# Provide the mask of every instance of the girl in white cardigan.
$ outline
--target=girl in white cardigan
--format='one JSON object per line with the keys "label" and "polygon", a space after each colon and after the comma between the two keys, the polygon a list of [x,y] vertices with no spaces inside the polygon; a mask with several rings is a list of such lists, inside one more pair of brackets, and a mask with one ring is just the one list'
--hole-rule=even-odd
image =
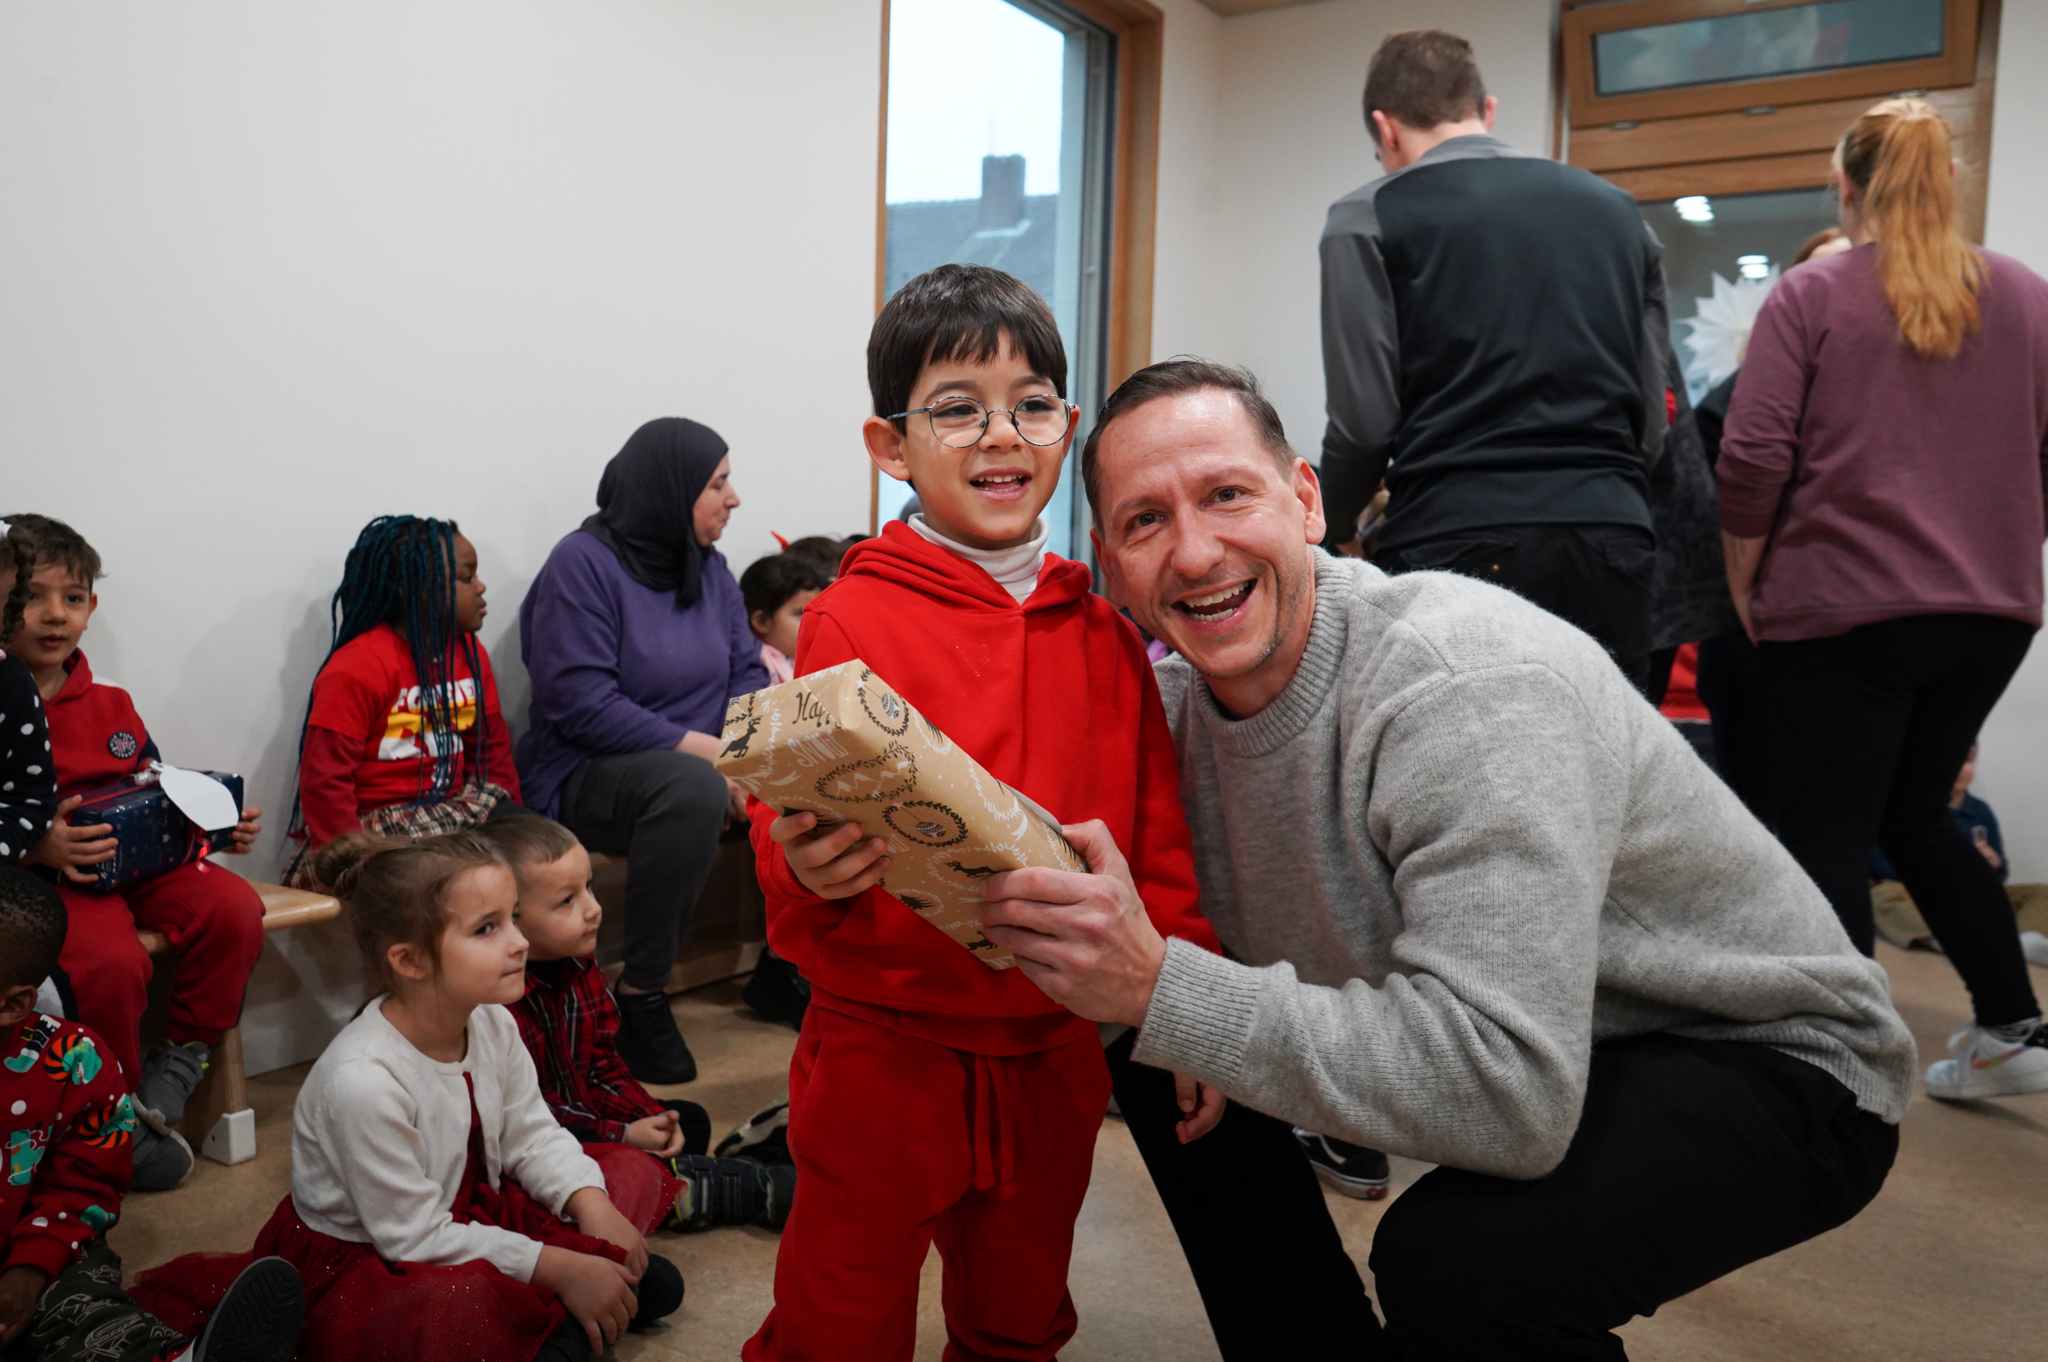
{"label": "girl in white cardigan", "polygon": [[[488,842],[464,831],[410,842],[345,837],[322,851],[318,872],[346,903],[359,943],[387,991],[371,1001],[314,1065],[295,1104],[292,1190],[257,1239],[255,1255],[278,1254],[299,1267],[308,1285],[300,1362],[362,1358],[577,1360],[599,1352],[624,1328],[669,1314],[681,1301],[682,1279],[666,1260],[649,1256],[644,1234],[673,1202],[678,1187],[659,1164],[621,1146],[582,1146],[556,1123],[541,1096],[534,1067],[505,1006],[522,996],[527,945],[517,926],[514,876]],[[182,1318],[208,1309],[245,1255],[191,1255],[144,1275],[135,1292]]]}

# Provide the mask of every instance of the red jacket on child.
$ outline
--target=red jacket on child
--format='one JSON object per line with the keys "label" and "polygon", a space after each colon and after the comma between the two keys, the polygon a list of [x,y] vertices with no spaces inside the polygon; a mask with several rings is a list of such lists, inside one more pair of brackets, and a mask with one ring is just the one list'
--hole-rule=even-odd
{"label": "red jacket on child", "polygon": [[132,1174],[130,1149],[136,1122],[124,1081],[98,1036],[80,1025],[31,1011],[0,1048],[0,1130],[6,1131],[5,1180],[0,1182],[0,1228],[7,1244],[0,1271],[20,1266],[38,1268],[53,1280],[81,1255],[83,1243],[115,1223]]}
{"label": "red jacket on child", "polygon": [[[314,681],[299,779],[301,810],[310,845],[317,847],[359,829],[361,816],[376,809],[414,802],[432,782],[435,749],[453,740],[449,796],[459,793],[481,764],[489,780],[518,801],[521,795],[508,726],[500,713],[498,695],[487,652],[477,645],[479,677],[472,677],[460,649],[450,649],[449,668],[454,695],[454,737],[431,731],[409,645],[395,628],[386,622],[351,640],[330,657]],[[488,733],[478,762],[477,726],[480,710]]]}
{"label": "red jacket on child", "polygon": [[46,706],[60,799],[116,780],[146,768],[155,749],[127,691],[118,685],[96,681],[82,648],[65,662],[67,674],[64,684]]}
{"label": "red jacket on child", "polygon": [[[1047,555],[1034,592],[1021,606],[980,567],[896,522],[845,556],[838,580],[805,608],[796,661],[797,676],[859,658],[988,771],[1068,824],[1099,818],[1109,827],[1157,929],[1216,949],[1214,933],[1199,911],[1190,839],[1180,797],[1177,757],[1139,632],[1104,599],[1091,593],[1087,566]],[[778,811],[750,799],[772,946],[812,981],[815,1003],[953,1048],[988,1055],[1024,1055],[1066,1044],[1094,1029],[1046,996],[1020,969],[992,971],[886,891],[873,888],[849,900],[825,900],[804,889],[765,830]]]}

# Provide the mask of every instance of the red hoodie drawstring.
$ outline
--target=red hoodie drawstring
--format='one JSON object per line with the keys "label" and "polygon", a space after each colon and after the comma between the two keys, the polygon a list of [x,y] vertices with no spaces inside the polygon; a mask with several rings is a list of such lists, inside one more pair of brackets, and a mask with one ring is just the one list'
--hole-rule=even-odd
{"label": "red hoodie drawstring", "polygon": [[998,1058],[978,1054],[973,1056],[975,1084],[970,1120],[974,1157],[974,1189],[1003,1200],[1015,1194],[1016,1088],[1008,1067]]}

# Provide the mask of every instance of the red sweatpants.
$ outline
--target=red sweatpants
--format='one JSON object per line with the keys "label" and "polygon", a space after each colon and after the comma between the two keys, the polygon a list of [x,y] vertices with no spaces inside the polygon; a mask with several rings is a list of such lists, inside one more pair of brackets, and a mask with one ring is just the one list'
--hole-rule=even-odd
{"label": "red sweatpants", "polygon": [[239,1019],[246,985],[263,946],[263,904],[252,886],[238,875],[202,860],[110,893],[86,893],[67,883],[59,886],[70,919],[60,961],[75,997],[80,1020],[106,1039],[131,1088],[140,1078],[140,1028],[153,965],[135,936],[139,927],[163,933],[178,956],[167,1025],[168,1039],[216,1044]]}
{"label": "red sweatpants", "polygon": [[1111,1090],[1101,1046],[1093,1034],[1053,1050],[1014,1057],[978,1057],[814,1005],[807,1014],[791,1068],[789,1143],[800,1185],[776,1260],[775,1308],[741,1353],[746,1362],[908,1362],[913,1353],[920,1269],[935,1238],[944,1264],[942,1298],[948,1334],[945,1362],[1052,1358],[1073,1334],[1077,1319],[1066,1284],[1074,1227],[1091,1173],[1093,1148]]}

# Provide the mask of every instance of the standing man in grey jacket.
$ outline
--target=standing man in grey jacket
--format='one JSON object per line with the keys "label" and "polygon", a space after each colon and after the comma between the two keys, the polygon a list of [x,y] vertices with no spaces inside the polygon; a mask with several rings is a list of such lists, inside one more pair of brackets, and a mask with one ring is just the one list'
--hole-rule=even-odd
{"label": "standing man in grey jacket", "polygon": [[[1118,852],[1098,823],[1067,830],[1094,873],[1023,870],[987,880],[986,928],[1052,998],[1088,1018],[1137,1026],[1136,1061],[1195,1079],[1163,1113],[1125,1111],[1134,1125],[1182,1122],[1183,1141],[1237,1121],[1241,1160],[1303,1160],[1288,1121],[1436,1164],[1386,1212],[1371,1254],[1387,1335],[1364,1319],[1355,1356],[1419,1359],[1622,1357],[1614,1328],[1743,1265],[1844,1223],[1877,1193],[1894,1158],[1915,1056],[1880,967],[1855,951],[1819,890],[1584,633],[1508,592],[1449,573],[1397,576],[1316,550],[1325,528],[1318,482],[1247,373],[1187,359],[1140,370],[1109,399],[1082,459],[1107,591],[1179,655],[1159,665],[1206,910],[1228,954],[1163,941],[1151,928]],[[1329,1241],[1327,1211],[1310,1190],[1239,1234],[1264,1246]],[[1206,1302],[1232,1289],[1214,1251],[1189,1250]],[[1148,1159],[1165,1194],[1171,1155]]]}
{"label": "standing man in grey jacket", "polygon": [[1640,687],[1649,670],[1654,539],[1645,475],[1659,454],[1667,419],[1665,363],[1669,348],[1661,253],[1630,196],[1583,170],[1521,153],[1491,134],[1494,113],[1469,42],[1445,31],[1394,32],[1371,57],[1364,95],[1366,124],[1385,174],[1331,206],[1321,242],[1323,351],[1328,419],[1320,472],[1330,513],[1326,544],[1334,549],[1357,537],[1357,519],[1384,477],[1390,498],[1374,561],[1386,570],[1447,569],[1502,584],[1588,631]]}

